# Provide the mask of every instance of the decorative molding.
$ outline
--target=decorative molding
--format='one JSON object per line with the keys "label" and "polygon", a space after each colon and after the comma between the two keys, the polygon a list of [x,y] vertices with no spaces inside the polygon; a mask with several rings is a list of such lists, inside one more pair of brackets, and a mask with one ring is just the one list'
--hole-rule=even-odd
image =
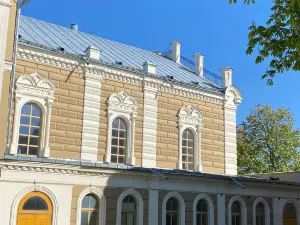
{"label": "decorative molding", "polygon": [[[11,209],[10,224],[11,225],[16,225],[17,223],[18,208],[20,202],[28,193],[36,191],[36,185],[32,185],[28,187],[19,192],[13,201]],[[59,205],[57,199],[54,194],[51,190],[43,186],[39,186],[39,190],[38,191],[43,193],[49,197],[53,206],[52,224],[50,225],[58,225],[58,219]]]}
{"label": "decorative molding", "polygon": [[54,94],[55,88],[54,84],[50,81],[44,78],[37,72],[30,75],[23,75],[18,78],[16,82],[15,95],[15,99],[14,122],[13,127],[12,140],[9,153],[13,155],[17,154],[19,134],[20,120],[21,110],[24,105],[29,102],[34,103],[38,105],[40,109],[42,114],[41,118],[40,131],[40,135],[39,156],[44,157],[49,157],[50,153],[49,140],[50,127],[51,113],[52,104],[54,99]]}
{"label": "decorative molding", "polygon": [[90,187],[85,189],[80,193],[80,194],[77,201],[76,224],[77,225],[81,225],[81,218],[82,202],[85,196],[89,194],[93,194],[96,197],[98,201],[98,207],[99,216],[98,221],[99,221],[97,225],[105,225],[106,223],[106,199],[102,191],[99,189],[95,187]]}
{"label": "decorative molding", "polygon": [[206,201],[208,205],[208,225],[214,225],[214,207],[213,202],[210,197],[206,194],[199,194],[195,199],[193,203],[193,225],[197,225],[197,205],[199,201],[203,199],[206,200]]}
{"label": "decorative molding", "polygon": [[236,111],[238,106],[241,102],[242,101],[242,97],[240,91],[234,86],[230,86],[225,89],[224,102],[224,108],[225,130],[225,135],[224,133],[225,139],[225,174],[228,175],[237,175],[237,161],[236,130]]}
{"label": "decorative molding", "polygon": [[84,160],[98,161],[98,139],[99,135],[100,117],[100,108],[101,104],[100,101],[101,97],[101,93],[102,77],[100,76],[95,76],[92,74],[85,73],[85,84],[84,99],[83,122],[82,144],[81,147],[81,159]]}
{"label": "decorative molding", "polygon": [[166,225],[166,205],[168,200],[173,197],[177,199],[179,204],[179,225],[185,225],[185,203],[183,197],[177,192],[169,192],[168,195],[167,193],[163,199],[162,206],[162,225]]}
{"label": "decorative molding", "polygon": [[231,198],[228,204],[228,225],[232,225],[232,212],[231,214],[232,208],[232,204],[237,201],[239,202],[241,209],[241,217],[242,221],[241,225],[247,225],[247,207],[245,201],[241,198],[242,197],[238,195]]}
{"label": "decorative molding", "polygon": [[96,76],[100,76],[105,79],[110,79],[142,86],[146,86],[150,88],[154,88],[160,91],[166,92],[170,92],[192,98],[194,98],[218,104],[223,104],[224,100],[224,93],[216,93],[206,90],[193,87],[188,85],[172,83],[172,85],[169,83],[158,77],[153,77],[149,76],[145,82],[144,77],[145,77],[144,73],[136,71],[131,71],[126,69],[118,68],[114,68],[113,66],[102,64],[98,64],[90,63],[88,66],[82,59],[82,61],[74,56],[63,55],[58,53],[55,53],[20,43],[18,50],[18,58],[60,68],[70,69],[79,72],[93,74]]}
{"label": "decorative molding", "polygon": [[201,133],[203,116],[201,112],[195,107],[191,105],[186,106],[182,107],[178,114],[179,131],[178,136],[179,134],[178,141],[179,150],[178,164],[178,168],[182,170],[182,135],[185,130],[188,129],[192,131],[194,138],[194,171],[201,172],[202,170],[201,149]]}
{"label": "decorative molding", "polygon": [[256,208],[259,203],[262,203],[264,205],[265,219],[265,225],[270,225],[270,208],[268,202],[262,197],[256,199],[253,205],[253,225],[256,225]]}
{"label": "decorative molding", "polygon": [[133,189],[128,189],[121,193],[121,194],[118,199],[117,204],[117,212],[116,221],[116,225],[121,225],[121,221],[122,205],[123,200],[126,196],[131,195],[133,196],[137,204],[137,213],[136,211],[137,219],[137,225],[143,225],[143,219],[144,205],[142,196],[135,190]]}
{"label": "decorative molding", "polygon": [[107,150],[105,157],[105,161],[110,163],[111,159],[111,150],[112,128],[112,123],[114,119],[118,117],[122,118],[126,122],[127,128],[127,135],[126,164],[135,165],[134,147],[135,133],[135,122],[137,114],[137,103],[134,98],[128,95],[125,91],[120,91],[122,92],[112,94],[108,100],[108,118],[107,141]]}
{"label": "decorative molding", "polygon": [[4,63],[4,72],[8,72],[12,71],[12,62],[6,61]]}
{"label": "decorative molding", "polygon": [[145,78],[144,86],[144,101],[143,124],[143,142],[142,147],[143,145],[142,156],[142,166],[148,168],[156,168],[156,149],[157,127],[157,87],[152,87],[150,83],[150,85],[146,85],[145,82],[146,84],[149,80]]}
{"label": "decorative molding", "polygon": [[12,6],[13,4],[9,2],[11,1],[8,0],[0,0],[0,7],[3,6],[8,8]]}

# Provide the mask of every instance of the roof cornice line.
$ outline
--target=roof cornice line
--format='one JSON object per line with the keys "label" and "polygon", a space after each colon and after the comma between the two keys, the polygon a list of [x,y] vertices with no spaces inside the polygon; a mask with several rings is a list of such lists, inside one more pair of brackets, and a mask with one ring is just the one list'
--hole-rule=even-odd
{"label": "roof cornice line", "polygon": [[145,73],[137,69],[120,68],[100,62],[96,63],[92,62],[87,65],[85,61],[78,56],[68,55],[56,52],[51,52],[51,51],[21,43],[19,44],[17,55],[19,59],[36,62],[59,68],[71,70],[81,73],[87,73],[99,76],[103,78],[116,80],[137,85],[154,86],[160,91],[170,92],[188,97],[194,98],[219,104],[224,104],[224,94],[211,91],[199,88],[196,88],[187,84],[174,82],[166,82],[163,77],[158,77],[151,75],[145,76]]}

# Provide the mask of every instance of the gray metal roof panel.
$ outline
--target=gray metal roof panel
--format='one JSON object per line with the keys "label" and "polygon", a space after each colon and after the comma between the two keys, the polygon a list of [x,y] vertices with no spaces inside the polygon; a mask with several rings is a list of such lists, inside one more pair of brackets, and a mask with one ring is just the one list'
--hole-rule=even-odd
{"label": "gray metal roof panel", "polygon": [[101,51],[101,56],[104,61],[111,63],[121,62],[125,66],[138,69],[142,69],[142,65],[146,61],[153,63],[157,65],[157,76],[165,76],[170,75],[174,77],[174,79],[180,82],[189,83],[193,81],[199,83],[199,87],[218,92],[222,92],[222,89],[216,84],[204,78],[198,76],[192,72],[185,69],[183,65],[177,64],[173,61],[149,51],[113,41],[102,38],[89,34],[73,30],[57,25],[38,20],[30,17],[21,16],[19,33],[23,40],[55,49],[64,48],[65,52],[68,53],[78,55],[85,55],[85,50],[90,46],[98,47]]}

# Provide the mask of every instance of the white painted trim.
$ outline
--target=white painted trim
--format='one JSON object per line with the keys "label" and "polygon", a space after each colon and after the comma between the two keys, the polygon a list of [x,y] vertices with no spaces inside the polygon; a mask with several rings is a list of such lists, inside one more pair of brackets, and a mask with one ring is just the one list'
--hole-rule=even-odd
{"label": "white painted trim", "polygon": [[128,189],[121,193],[121,194],[118,199],[117,204],[117,210],[116,225],[121,225],[121,221],[122,205],[123,200],[126,196],[131,195],[135,198],[137,205],[137,213],[136,211],[137,219],[137,225],[143,225],[143,219],[144,205],[142,197],[136,190],[132,189]]}
{"label": "white painted trim", "polygon": [[52,225],[59,225],[58,222],[58,217],[59,207],[58,202],[53,192],[49,189],[43,186],[36,185],[32,185],[24,189],[18,193],[14,200],[12,204],[11,210],[10,225],[16,225],[17,221],[18,211],[19,204],[20,202],[28,193],[36,191],[41,192],[47,195],[50,199],[53,205]]}
{"label": "white painted trim", "polygon": [[257,204],[262,203],[264,205],[265,215],[265,225],[270,225],[270,208],[268,202],[262,197],[260,197],[256,199],[253,205],[253,225],[256,225],[256,210]]}
{"label": "white painted trim", "polygon": [[191,105],[187,105],[189,106],[185,106],[179,111],[178,115],[179,123],[179,130],[178,147],[179,145],[178,169],[182,169],[182,136],[183,132],[187,129],[191,130],[193,132],[194,140],[194,171],[198,172],[202,172],[201,148],[201,133],[203,116],[202,114],[198,109]]}
{"label": "white painted trim", "polygon": [[185,225],[185,203],[183,197],[177,192],[168,192],[170,193],[166,194],[163,200],[162,205],[162,225],[166,225],[166,205],[168,200],[173,197],[177,199],[179,204],[179,225]]}
{"label": "white painted trim", "polygon": [[144,86],[144,99],[143,132],[143,141],[142,162],[142,166],[148,168],[156,168],[156,159],[157,125],[157,88],[153,87],[153,88],[146,86]]}
{"label": "white painted trim", "polygon": [[83,121],[83,132],[82,136],[81,155],[81,159],[86,160],[94,161],[98,161],[98,139],[99,135],[100,117],[100,111],[101,87],[102,77],[91,74],[85,73],[85,87],[84,98]]}
{"label": "white painted trim", "polygon": [[14,122],[13,127],[12,140],[9,153],[13,155],[17,154],[19,135],[20,120],[21,110],[24,105],[31,102],[37,104],[41,111],[40,137],[40,142],[38,155],[42,157],[49,157],[50,153],[49,140],[50,129],[51,111],[52,105],[54,98],[54,92],[55,88],[54,84],[50,81],[44,78],[37,72],[30,75],[23,75],[18,78],[16,82],[15,97]]}
{"label": "white painted trim", "polygon": [[[111,79],[123,82],[130,83],[138,85],[142,85],[144,79],[144,75],[137,72],[119,69],[104,65],[90,63],[89,65],[82,64],[80,60],[77,60],[70,56],[66,56],[45,50],[30,46],[19,43],[18,52],[18,58],[21,59],[36,62],[53,66],[64,69],[73,69],[79,72],[83,72],[83,71],[94,74],[96,76],[102,76],[106,79]],[[223,104],[224,100],[224,94],[211,92],[194,87],[182,84],[174,84],[170,85],[170,83],[158,78],[150,77],[149,76],[148,81],[144,82],[144,85],[151,87],[156,87],[159,91],[170,92],[175,93],[180,95],[211,102],[218,104]]]}
{"label": "white painted trim", "polygon": [[232,204],[237,201],[240,203],[241,211],[242,224],[240,225],[247,225],[247,207],[245,201],[241,198],[242,197],[238,195],[231,198],[228,204],[228,225],[232,225],[232,215],[231,211],[232,207]]}
{"label": "white painted trim", "polygon": [[126,123],[127,127],[127,135],[126,164],[135,165],[134,147],[135,135],[135,122],[137,114],[137,103],[134,98],[128,95],[125,91],[120,91],[122,92],[112,94],[108,100],[108,118],[107,141],[107,148],[105,158],[105,162],[111,162],[111,150],[112,128],[112,123],[114,119],[119,117],[123,119]]}
{"label": "white painted trim", "polygon": [[225,150],[225,174],[228,175],[232,175],[236,176],[237,174],[237,157],[236,134],[236,113],[238,105],[242,102],[242,97],[240,92],[235,86],[230,86],[226,88],[226,89],[224,97],[224,119],[225,119],[224,123],[225,129],[224,128]]}
{"label": "white painted trim", "polygon": [[4,63],[4,72],[8,72],[12,71],[12,62],[6,61]]}
{"label": "white painted trim", "polygon": [[214,206],[212,201],[210,197],[206,194],[199,194],[195,199],[193,203],[193,225],[197,225],[197,206],[198,202],[202,199],[206,200],[206,201],[208,205],[208,225],[214,225]]}
{"label": "white painted trim", "polygon": [[81,225],[81,218],[82,202],[85,196],[89,194],[93,194],[97,198],[99,207],[98,212],[99,212],[99,216],[98,221],[99,221],[98,225],[106,225],[106,199],[102,191],[99,189],[95,187],[90,187],[85,189],[80,193],[77,203],[76,221],[76,225]]}

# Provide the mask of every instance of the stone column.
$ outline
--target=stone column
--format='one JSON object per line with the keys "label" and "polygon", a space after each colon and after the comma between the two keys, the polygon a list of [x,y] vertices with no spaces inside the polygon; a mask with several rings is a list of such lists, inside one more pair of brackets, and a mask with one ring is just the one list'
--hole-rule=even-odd
{"label": "stone column", "polygon": [[85,87],[84,100],[83,123],[82,143],[81,152],[81,159],[85,160],[98,161],[98,141],[100,121],[100,110],[101,88],[102,76],[87,73],[85,76]]}
{"label": "stone column", "polygon": [[217,225],[225,225],[226,219],[225,214],[226,216],[225,199],[225,194],[217,194],[217,210],[216,208],[217,212]]}
{"label": "stone column", "polygon": [[5,68],[5,57],[6,53],[7,37],[8,32],[9,16],[9,12],[10,8],[12,5],[10,2],[10,0],[0,0],[0,102],[1,100],[2,87],[3,77]]}

